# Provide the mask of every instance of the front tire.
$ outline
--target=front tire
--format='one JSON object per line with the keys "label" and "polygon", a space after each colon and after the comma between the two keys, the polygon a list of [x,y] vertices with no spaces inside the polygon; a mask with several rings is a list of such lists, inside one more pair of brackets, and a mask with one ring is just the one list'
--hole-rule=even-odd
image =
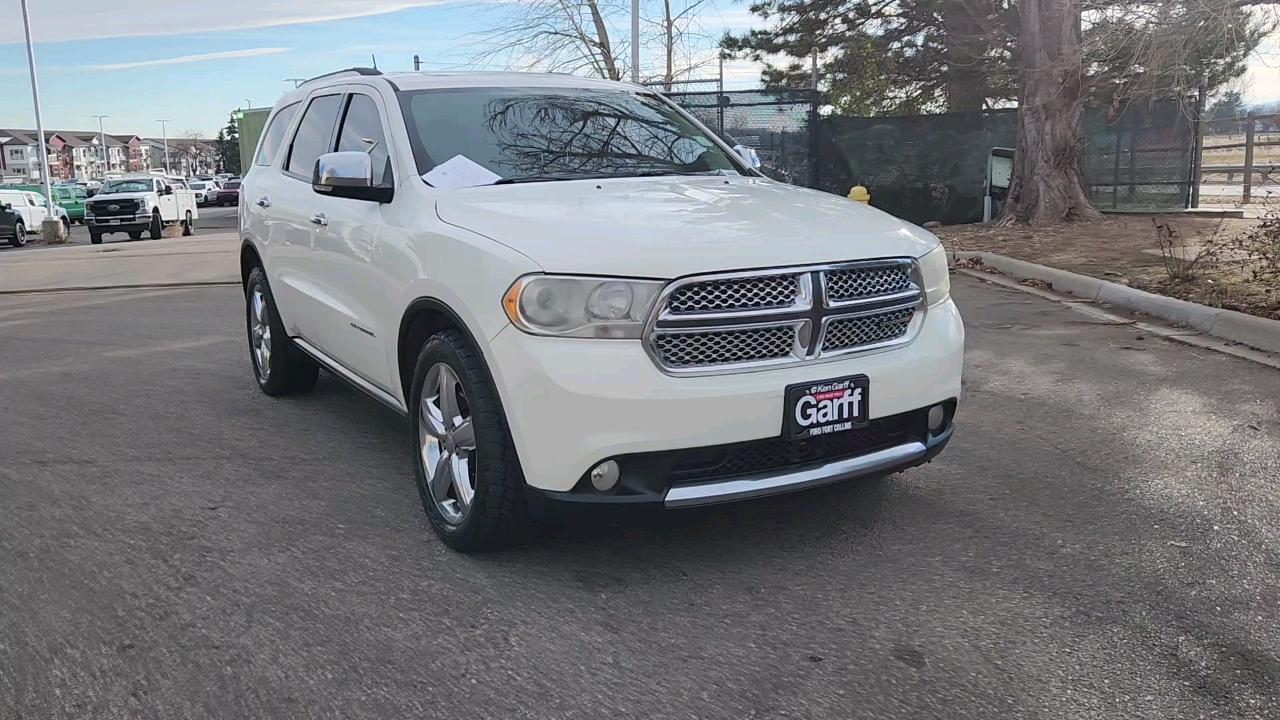
{"label": "front tire", "polygon": [[21,221],[15,224],[15,235],[10,241],[11,246],[16,247],[24,247],[27,243],[27,238],[25,226]]}
{"label": "front tire", "polygon": [[128,237],[132,240],[140,240],[142,236],[142,231],[128,231]]}
{"label": "front tire", "polygon": [[163,232],[163,226],[159,212],[153,212],[151,222],[149,229],[150,239],[155,240],[161,239]]}
{"label": "front tire", "polygon": [[446,330],[432,336],[421,349],[414,369],[410,409],[415,471],[420,500],[434,530],[447,545],[460,552],[478,552],[507,546],[524,538],[530,527],[523,476],[496,392],[479,355],[459,330]]}
{"label": "front tire", "polygon": [[96,233],[90,232],[90,240],[91,244],[101,244],[103,241],[103,235],[100,233]]}
{"label": "front tire", "polygon": [[295,347],[286,333],[262,268],[256,266],[250,274],[246,287],[246,316],[250,355],[259,388],[270,397],[306,392],[312,389],[317,382],[319,366]]}

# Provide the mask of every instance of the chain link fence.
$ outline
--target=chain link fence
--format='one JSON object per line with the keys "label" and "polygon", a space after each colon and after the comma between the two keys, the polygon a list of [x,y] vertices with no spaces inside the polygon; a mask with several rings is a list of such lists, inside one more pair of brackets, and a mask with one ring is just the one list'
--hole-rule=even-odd
{"label": "chain link fence", "polygon": [[817,116],[816,93],[810,90],[740,90],[736,91],[699,91],[666,93],[667,97],[678,104],[731,145],[742,145],[754,149],[760,157],[762,173],[776,180],[811,187],[817,186],[817,172],[816,135],[814,121]]}

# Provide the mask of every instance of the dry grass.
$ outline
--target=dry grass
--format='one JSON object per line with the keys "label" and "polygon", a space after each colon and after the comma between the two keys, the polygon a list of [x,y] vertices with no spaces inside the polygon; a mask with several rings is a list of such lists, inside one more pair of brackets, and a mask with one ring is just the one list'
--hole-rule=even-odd
{"label": "dry grass", "polygon": [[1110,216],[1100,222],[1043,228],[1023,226],[1005,227],[977,224],[941,227],[934,230],[949,250],[981,250],[1009,256],[1199,303],[1280,320],[1280,277],[1258,272],[1259,262],[1204,258],[1193,278],[1172,279],[1161,252],[1157,223],[1175,230],[1180,244],[1191,248],[1218,245],[1227,247],[1259,226],[1258,220],[1218,219],[1179,215],[1136,215]]}

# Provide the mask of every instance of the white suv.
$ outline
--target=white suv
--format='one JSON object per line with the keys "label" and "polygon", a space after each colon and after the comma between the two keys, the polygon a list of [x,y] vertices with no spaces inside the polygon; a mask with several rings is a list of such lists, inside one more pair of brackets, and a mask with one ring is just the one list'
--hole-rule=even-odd
{"label": "white suv", "polygon": [[271,396],[309,390],[321,366],[408,417],[419,493],[433,527],[451,548],[474,551],[510,541],[550,509],[620,506],[689,507],[780,493],[855,477],[882,475],[926,462],[947,444],[960,391],[964,332],[950,292],[946,255],[932,234],[857,202],[764,179],[706,129],[659,95],[641,87],[565,76],[505,73],[387,74],[355,68],[314,79],[285,96],[275,107],[243,186],[240,218],[249,343],[258,385]]}

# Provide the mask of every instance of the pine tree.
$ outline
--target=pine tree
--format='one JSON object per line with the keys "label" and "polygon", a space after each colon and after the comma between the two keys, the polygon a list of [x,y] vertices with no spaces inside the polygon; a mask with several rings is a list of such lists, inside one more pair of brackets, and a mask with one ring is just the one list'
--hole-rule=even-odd
{"label": "pine tree", "polygon": [[239,130],[234,116],[232,114],[226,126],[220,129],[214,143],[218,154],[218,164],[222,172],[237,174],[241,174],[241,166],[239,144]]}

